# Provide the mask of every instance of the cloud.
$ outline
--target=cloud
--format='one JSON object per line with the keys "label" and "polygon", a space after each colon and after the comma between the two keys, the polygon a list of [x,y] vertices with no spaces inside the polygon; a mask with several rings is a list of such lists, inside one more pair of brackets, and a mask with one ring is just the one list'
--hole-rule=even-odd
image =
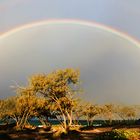
{"label": "cloud", "polygon": [[15,81],[19,84],[25,85],[28,77],[29,76],[35,73],[48,73],[56,69],[68,67],[80,68],[81,72],[81,78],[83,86],[85,93],[82,97],[86,100],[92,101],[96,98],[97,102],[115,102],[134,103],[138,103],[140,86],[139,87],[140,79],[139,74],[140,68],[140,64],[138,60],[140,59],[140,48],[135,47],[134,43],[112,33],[95,27],[91,27],[77,24],[52,24],[48,25],[38,26],[35,28],[31,28],[17,32],[0,40],[0,63],[1,67],[0,80],[0,92],[1,98],[6,97],[13,94],[9,87],[14,83],[11,81]]}

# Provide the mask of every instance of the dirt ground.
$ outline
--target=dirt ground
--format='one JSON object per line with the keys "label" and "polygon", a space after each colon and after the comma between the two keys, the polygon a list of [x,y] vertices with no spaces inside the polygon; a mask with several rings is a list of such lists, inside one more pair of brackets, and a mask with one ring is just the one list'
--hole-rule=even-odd
{"label": "dirt ground", "polygon": [[[10,131],[0,131],[0,140],[53,140],[52,136],[53,134],[53,132],[51,131],[47,131],[47,132],[42,129],[41,131],[41,129],[38,131],[24,131],[20,132]],[[138,131],[140,132],[140,126],[131,126],[127,127],[123,126],[124,127],[120,126],[122,127],[100,127],[87,130],[81,130],[77,132],[78,131],[71,131],[73,132],[69,133],[69,135],[73,135],[73,134],[77,136],[76,138],[66,138],[66,137],[59,139],[61,138],[55,138],[53,139],[64,140],[94,140],[94,136],[97,134],[98,134],[111,131],[114,129],[129,129],[133,130]]]}

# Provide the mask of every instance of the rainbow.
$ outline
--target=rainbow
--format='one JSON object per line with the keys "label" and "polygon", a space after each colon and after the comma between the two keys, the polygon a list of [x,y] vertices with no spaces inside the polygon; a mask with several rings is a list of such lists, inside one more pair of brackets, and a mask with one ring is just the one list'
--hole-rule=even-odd
{"label": "rainbow", "polygon": [[137,47],[140,47],[140,42],[136,39],[126,33],[119,31],[111,27],[107,26],[104,25],[96,22],[85,21],[83,20],[67,19],[52,19],[50,20],[45,20],[31,23],[23,25],[24,26],[20,26],[15,28],[0,35],[0,39],[3,39],[15,33],[25,29],[32,28],[43,25],[54,24],[74,24],[86,26],[97,28],[111,33],[124,39],[127,40],[133,44]]}

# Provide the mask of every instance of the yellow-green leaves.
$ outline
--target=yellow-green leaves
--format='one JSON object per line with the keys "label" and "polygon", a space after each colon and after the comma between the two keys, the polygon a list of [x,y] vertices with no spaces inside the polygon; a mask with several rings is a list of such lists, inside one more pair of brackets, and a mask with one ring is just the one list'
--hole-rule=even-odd
{"label": "yellow-green leaves", "polygon": [[62,70],[58,70],[53,72],[49,74],[41,74],[33,75],[29,80],[29,86],[32,87],[33,91],[37,93],[40,93],[46,96],[47,97],[49,97],[55,94],[56,97],[59,98],[65,96],[67,93],[71,91],[71,89],[70,84],[74,84],[78,83],[79,79],[79,71],[72,69],[66,69]]}
{"label": "yellow-green leaves", "polygon": [[[77,100],[73,98],[73,94],[75,94],[77,90],[73,88],[73,85],[77,85],[79,81],[79,71],[71,68],[68,69],[58,70],[57,70],[49,74],[36,74],[29,78],[29,82],[27,86],[25,87],[19,87],[17,90],[19,96],[18,97],[17,103],[16,103],[23,113],[24,114],[26,114],[22,116],[26,116],[28,113],[28,117],[32,115],[38,116],[44,114],[45,114],[45,110],[49,115],[49,110],[51,115],[52,114],[56,116],[56,118],[63,118],[63,122],[62,123],[66,130],[67,126],[72,124],[72,119],[74,108],[76,105]],[[68,120],[68,124],[67,124],[66,120]]]}

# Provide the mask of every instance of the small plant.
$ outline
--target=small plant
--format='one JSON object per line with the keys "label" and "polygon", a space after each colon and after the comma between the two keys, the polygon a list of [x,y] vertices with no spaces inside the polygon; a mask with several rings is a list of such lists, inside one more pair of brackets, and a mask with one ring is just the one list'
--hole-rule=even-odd
{"label": "small plant", "polygon": [[135,139],[135,140],[138,139],[140,137],[140,133],[136,131],[132,130],[116,130],[118,129],[112,131],[114,135],[114,139],[120,140],[118,139],[123,140],[127,140],[132,139],[130,140]]}
{"label": "small plant", "polygon": [[106,132],[96,136],[95,140],[138,140],[140,137],[140,133],[138,131],[130,130],[122,130],[121,128],[121,130],[116,129],[110,132]]}
{"label": "small plant", "polygon": [[118,137],[126,139],[136,139],[140,137],[140,133],[134,130],[114,130],[118,135]]}

